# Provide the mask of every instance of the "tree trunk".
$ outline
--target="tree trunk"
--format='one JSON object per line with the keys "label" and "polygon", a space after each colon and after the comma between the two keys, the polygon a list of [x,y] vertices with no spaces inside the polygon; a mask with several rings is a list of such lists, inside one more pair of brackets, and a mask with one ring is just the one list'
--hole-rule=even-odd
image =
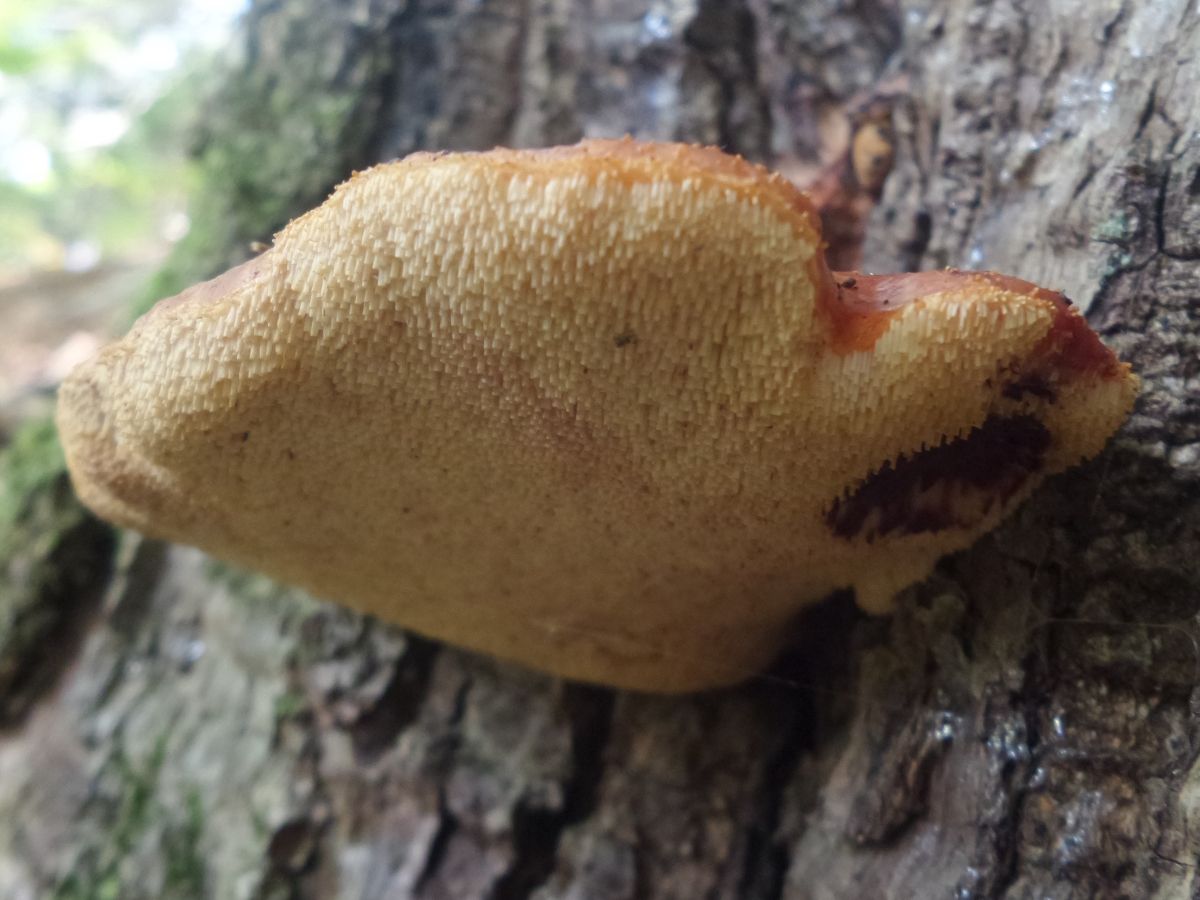
{"label": "tree trunk", "polygon": [[1200,14],[1192,0],[919,0],[476,2],[258,0],[247,16],[245,49],[212,102],[198,146],[208,179],[181,279],[227,263],[319,199],[353,168],[420,149],[552,144],[614,133],[711,143],[799,174],[843,152],[856,110],[884,95],[893,106],[897,159],[866,229],[865,270],[953,267],[995,269],[1066,291],[1144,381],[1135,416],[1099,460],[1050,482],[1009,523],[902,596],[894,617],[870,620],[841,595],[814,609],[797,644],[771,672],[735,690],[668,699],[573,685],[441,646],[210,562],[195,551],[121,536],[116,549],[50,477],[18,517],[0,613],[26,624],[0,635],[0,897],[577,898],[1196,897],[1200,652],[1196,629],[1200,587]]}

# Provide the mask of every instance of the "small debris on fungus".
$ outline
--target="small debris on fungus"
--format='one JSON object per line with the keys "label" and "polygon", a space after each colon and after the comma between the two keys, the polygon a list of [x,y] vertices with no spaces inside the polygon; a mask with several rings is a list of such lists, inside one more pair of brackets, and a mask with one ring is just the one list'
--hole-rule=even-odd
{"label": "small debris on fungus", "polygon": [[806,197],[780,176],[713,149],[625,140],[543,150],[417,155],[355,175],[318,208],[289,224],[261,256],[157,305],[126,336],[74,371],[61,387],[58,419],[75,485],[83,500],[104,517],[157,537],[184,542],[431,636],[573,678],[654,691],[692,690],[736,682],[771,662],[801,607],[850,586],[866,610],[887,611],[893,594],[998,523],[1045,477],[1097,453],[1129,412],[1137,381],[1058,294],[1003,275],[954,271],[878,276],[827,270],[817,214]]}

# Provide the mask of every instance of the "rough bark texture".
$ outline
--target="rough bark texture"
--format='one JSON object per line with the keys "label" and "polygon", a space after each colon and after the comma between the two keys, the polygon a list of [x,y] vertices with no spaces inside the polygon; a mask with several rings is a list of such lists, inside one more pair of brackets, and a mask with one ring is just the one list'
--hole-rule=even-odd
{"label": "rough bark texture", "polygon": [[1200,731],[1200,314],[1200,15],[1191,0],[1016,0],[649,2],[642,0],[262,2],[248,13],[246,50],[205,120],[210,222],[196,251],[213,267],[313,203],[351,168],[421,148],[544,144],[618,133],[719,143],[753,158],[799,169],[844,148],[845,112],[883,81],[906,84],[896,103],[897,160],[867,233],[866,269],[989,267],[1066,290],[1145,380],[1136,415],[1101,459],[1048,485],[1008,525],[904,595],[891,619],[867,620],[840,596],[815,610],[799,643],[774,671],[740,689],[690,698],[656,698],[569,685],[426,642],[207,561],[196,552],[123,537],[111,555],[106,531],[70,509],[54,476],[21,482],[0,605],[0,897],[744,898],[1196,896]]}

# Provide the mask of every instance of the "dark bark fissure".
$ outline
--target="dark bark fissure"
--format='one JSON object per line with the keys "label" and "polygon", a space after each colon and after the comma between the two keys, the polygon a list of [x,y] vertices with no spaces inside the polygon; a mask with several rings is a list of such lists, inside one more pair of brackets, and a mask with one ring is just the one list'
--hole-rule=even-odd
{"label": "dark bark fissure", "polygon": [[1011,706],[1023,724],[1024,746],[1024,759],[1014,761],[1005,775],[1004,795],[1007,799],[1006,808],[999,821],[990,828],[994,864],[991,871],[991,878],[982,882],[962,884],[968,895],[983,898],[1002,897],[1020,874],[1019,846],[1016,836],[1021,817],[1022,808],[1029,795],[1028,786],[1030,774],[1038,764],[1040,737],[1041,699],[1044,695],[1040,682],[1046,676],[1038,661],[1046,655],[1035,648],[1027,655],[1024,666],[1025,674],[1019,693],[1011,698]]}
{"label": "dark bark fissure", "polygon": [[58,683],[61,677],[75,659],[104,596],[104,586],[111,575],[116,536],[110,527],[78,508],[63,477],[49,496],[51,509],[33,512],[59,524],[47,527],[61,528],[44,558],[26,578],[28,584],[12,587],[0,613],[9,618],[0,624],[0,736],[10,729],[19,729],[40,699]]}
{"label": "dark bark fissure", "polygon": [[563,703],[569,722],[571,738],[571,775],[565,785],[561,809],[547,810],[521,803],[513,813],[514,862],[491,894],[492,900],[525,900],[550,877],[555,868],[559,841],[567,827],[586,819],[595,808],[600,782],[605,770],[604,754],[611,727],[615,700],[611,691],[580,685],[567,685],[564,689]]}
{"label": "dark bark fissure", "polygon": [[425,863],[420,874],[415,883],[413,892],[414,896],[422,896],[426,888],[434,878],[444,860],[451,841],[460,826],[458,819],[447,806],[444,791],[439,791],[438,812],[438,828],[431,843]]}
{"label": "dark bark fissure", "polygon": [[[722,99],[718,106],[717,145],[728,151],[761,158],[768,152],[770,127],[770,108],[760,88],[756,62],[757,22],[743,0],[733,3],[702,1],[695,17],[684,31],[683,40],[686,47],[696,54],[708,75],[717,83]],[[732,117],[738,114],[749,115],[749,122],[736,123]],[[753,100],[742,100],[743,92],[748,92]]]}
{"label": "dark bark fissure", "polygon": [[358,716],[349,728],[357,756],[362,764],[368,765],[376,761],[393,746],[398,736],[415,721],[421,710],[428,688],[433,665],[439,649],[439,644],[407,633],[404,655],[395,667],[389,682],[373,705]]}
{"label": "dark bark fissure", "polygon": [[[403,67],[397,63],[385,68],[378,81],[377,95],[380,112],[365,141],[364,165],[386,160],[392,151],[388,144],[392,124],[390,114],[396,107],[405,90]],[[403,59],[420,45],[413,41],[411,31],[418,16],[420,3],[413,1],[401,4],[381,25],[382,38],[387,47],[387,55],[394,60]]]}
{"label": "dark bark fissure", "polygon": [[[766,704],[779,711],[776,726],[778,730],[777,746],[767,755],[759,775],[760,781],[753,793],[742,868],[737,884],[737,897],[741,900],[779,900],[783,895],[784,879],[791,860],[787,842],[779,832],[786,801],[783,787],[791,781],[802,758],[819,743],[821,730],[819,706],[813,695],[813,687],[837,679],[835,655],[794,651],[781,658],[761,680]],[[847,596],[832,598],[805,617],[811,635],[827,631],[848,633],[844,626],[858,614]]]}

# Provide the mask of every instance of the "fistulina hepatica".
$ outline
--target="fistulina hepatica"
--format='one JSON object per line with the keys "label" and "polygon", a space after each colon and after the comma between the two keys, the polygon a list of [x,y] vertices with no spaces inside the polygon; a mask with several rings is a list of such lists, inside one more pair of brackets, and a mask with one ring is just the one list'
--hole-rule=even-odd
{"label": "fistulina hepatica", "polygon": [[291,223],[259,257],[158,305],[124,337],[74,372],[62,386],[58,419],[76,489],[99,515],[157,537],[184,542],[425,634],[572,678],[653,691],[692,690],[736,682],[771,662],[802,606],[850,586],[867,610],[886,611],[894,593],[995,525],[1045,477],[1097,453],[1131,410],[1137,381],[1060,295],[1006,276],[951,271],[881,277],[827,271],[817,215],[803,194],[780,176],[713,149],[620,140],[544,150],[414,156],[355,175],[318,208]]}

